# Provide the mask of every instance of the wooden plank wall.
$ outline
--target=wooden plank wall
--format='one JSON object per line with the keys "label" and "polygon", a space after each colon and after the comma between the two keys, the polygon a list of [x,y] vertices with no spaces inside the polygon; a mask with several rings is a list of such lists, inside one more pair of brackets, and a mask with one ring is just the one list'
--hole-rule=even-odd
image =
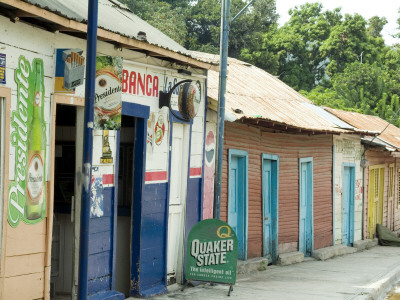
{"label": "wooden plank wall", "polygon": [[399,178],[400,166],[400,158],[396,158],[395,160],[394,181],[394,207],[393,226],[393,230],[400,230],[400,204],[399,206],[400,195],[399,191],[400,187],[399,183],[400,177]]}
{"label": "wooden plank wall", "polygon": [[249,194],[248,239],[248,258],[262,256],[262,207],[261,158],[263,153],[279,155],[279,230],[279,253],[298,251],[299,221],[299,158],[306,157],[313,157],[314,181],[314,249],[325,247],[333,244],[332,213],[332,135],[318,135],[312,136],[297,134],[288,134],[263,132],[258,128],[239,123],[225,122],[224,160],[223,165],[221,203],[221,219],[227,222],[228,163],[228,149],[234,149],[245,150],[249,152]]}
{"label": "wooden plank wall", "polygon": [[[388,227],[389,229],[393,230],[393,223],[389,224],[388,221],[388,187],[389,169],[389,165],[395,162],[395,158],[391,156],[390,152],[386,151],[381,148],[371,148],[366,150],[365,157],[368,161],[368,166],[381,165],[385,165],[385,173],[384,180],[385,182],[384,187],[383,210],[383,225]],[[364,171],[364,233],[364,237],[367,238],[368,236],[368,206],[369,184],[369,167],[366,167]],[[395,165],[395,172],[394,177],[396,182],[397,175],[398,175],[396,171],[397,169]],[[396,200],[398,196],[395,195]]]}

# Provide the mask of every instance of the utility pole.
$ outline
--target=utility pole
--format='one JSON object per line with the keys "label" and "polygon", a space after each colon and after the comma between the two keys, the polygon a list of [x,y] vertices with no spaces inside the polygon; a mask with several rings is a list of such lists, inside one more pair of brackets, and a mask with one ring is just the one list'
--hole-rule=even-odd
{"label": "utility pole", "polygon": [[83,175],[82,194],[80,228],[79,263],[78,300],[86,300],[88,292],[88,271],[89,243],[89,229],[90,207],[92,158],[93,142],[94,101],[95,93],[96,54],[97,52],[97,36],[98,14],[98,0],[89,0],[88,7],[87,45],[87,55],[85,90],[84,138],[83,153],[83,164],[82,169]]}
{"label": "utility pole", "polygon": [[227,70],[228,48],[230,21],[230,0],[222,0],[221,15],[221,26],[220,49],[220,61],[219,84],[218,112],[217,125],[217,166],[215,180],[214,209],[213,213],[215,219],[220,219],[221,190],[222,170],[223,154],[224,132],[225,108],[225,98],[226,88]]}
{"label": "utility pole", "polygon": [[227,71],[228,49],[230,23],[234,21],[238,17],[254,2],[254,0],[250,1],[235,17],[230,20],[230,0],[222,0],[221,11],[220,57],[219,86],[217,130],[217,138],[216,169],[214,196],[214,203],[213,218],[220,219],[221,189],[223,155],[224,133],[225,109],[225,97],[226,89]]}

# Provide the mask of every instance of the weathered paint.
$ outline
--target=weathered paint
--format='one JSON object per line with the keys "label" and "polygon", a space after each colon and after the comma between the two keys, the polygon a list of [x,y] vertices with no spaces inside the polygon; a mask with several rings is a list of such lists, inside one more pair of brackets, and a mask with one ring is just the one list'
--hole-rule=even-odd
{"label": "weathered paint", "polygon": [[364,237],[368,238],[374,235],[375,231],[374,225],[371,222],[372,228],[369,224],[370,211],[369,207],[370,191],[370,179],[371,181],[370,167],[379,165],[384,168],[382,178],[381,188],[382,212],[379,217],[382,218],[382,224],[391,230],[395,230],[396,221],[390,223],[389,220],[395,220],[399,218],[400,211],[398,207],[398,181],[399,176],[398,171],[394,173],[393,179],[394,183],[393,187],[395,190],[395,201],[390,205],[395,205],[392,210],[393,216],[388,218],[388,212],[390,211],[389,207],[389,165],[395,163],[395,169],[398,169],[399,165],[396,158],[393,157],[389,151],[386,151],[381,148],[369,147],[365,153],[365,157],[368,162],[368,166],[364,170],[364,209]]}
{"label": "weathered paint", "polygon": [[354,230],[353,235],[355,241],[362,240],[362,210],[363,188],[362,180],[363,176],[363,170],[361,167],[360,162],[365,148],[361,145],[360,136],[356,135],[341,134],[333,136],[334,150],[333,156],[334,154],[335,163],[333,167],[334,169],[334,184],[333,188],[334,210],[334,244],[342,244],[342,226],[343,222],[342,218],[343,208],[343,164],[350,164],[355,167],[354,178],[355,182],[354,193],[354,222],[353,226]]}
{"label": "weathered paint", "polygon": [[244,124],[226,122],[225,127],[224,160],[222,182],[221,220],[227,220],[228,165],[228,149],[234,149],[245,150],[249,152],[249,195],[248,240],[248,258],[262,257],[263,238],[262,229],[263,224],[262,208],[261,153],[272,153],[279,156],[279,231],[278,235],[279,245],[278,253],[284,253],[298,251],[299,229],[299,157],[313,157],[314,183],[314,250],[332,245],[333,236],[332,219],[333,214],[332,207],[332,135],[318,135],[312,136],[297,134],[291,134],[268,132],[260,127],[250,126]]}
{"label": "weathered paint", "polygon": [[314,196],[313,189],[314,189],[313,182],[314,179],[313,174],[313,157],[307,157],[305,158],[300,158],[299,163],[299,231],[299,251],[304,253],[304,256],[311,256],[313,251],[313,241],[314,237],[313,230],[313,194]]}
{"label": "weathered paint", "polygon": [[263,256],[267,258],[269,262],[275,263],[278,256],[278,205],[279,193],[278,195],[279,187],[279,157],[276,155],[262,154],[262,177],[263,209]]}
{"label": "weathered paint", "polygon": [[[164,136],[156,140],[151,140],[152,144],[144,145],[141,157],[145,159],[142,171],[143,183],[136,196],[141,202],[135,201],[132,240],[132,258],[141,265],[132,266],[132,278],[133,294],[144,297],[166,292],[166,257],[167,215],[169,160],[169,126],[165,126],[163,130]],[[43,264],[51,254],[51,247],[46,247],[47,226],[22,226],[20,230],[12,231],[3,221],[2,245],[8,245],[3,247],[0,274],[0,285],[3,296],[22,299],[30,297],[45,298],[49,296],[50,263]],[[90,245],[88,289],[92,299],[100,299],[114,294],[110,291],[113,287],[115,257],[116,205],[118,180],[116,174],[118,158],[118,148],[117,135],[109,141],[112,148],[114,163],[110,165],[101,165],[98,160],[101,144],[101,135],[94,134],[94,161],[84,167],[88,171],[98,166],[99,176],[103,181],[102,208],[90,220],[89,246]],[[54,89],[54,56],[57,48],[78,48],[85,49],[85,40],[59,33],[53,33],[39,29],[23,23],[10,23],[9,19],[0,16],[1,52],[7,55],[6,78],[13,78],[18,56],[22,54],[30,60],[36,57],[43,59],[45,80],[45,121],[49,124],[51,117],[51,95]],[[164,118],[165,125],[172,121],[167,108],[158,109],[158,97],[153,97],[154,93],[155,75],[159,78],[158,91],[168,90],[167,82],[189,78],[170,68],[170,61],[144,56],[140,53],[128,50],[116,51],[113,46],[104,42],[98,42],[98,49],[100,54],[120,56],[137,60],[128,62],[125,69],[130,72],[134,71],[146,77],[144,92],[139,85],[139,93],[124,93],[123,102],[144,106],[154,117],[154,123],[148,123],[149,115],[145,116],[139,106],[134,108],[138,118],[147,119],[143,123],[143,130],[155,131],[157,122]],[[187,231],[201,218],[202,204],[204,130],[205,126],[205,112],[203,108],[191,123],[190,154],[190,169],[187,179],[191,191],[187,196],[187,221],[184,226]],[[202,85],[202,94],[205,95],[204,70],[190,68],[196,80],[200,77]],[[72,104],[77,97],[84,97],[84,86],[78,86],[73,95],[64,95]],[[6,86],[12,90],[11,108],[15,110],[17,86],[9,79]],[[38,261],[38,269],[30,270],[24,267],[26,259],[36,253],[32,260]],[[82,169],[80,178],[84,188],[88,191],[91,178]],[[11,295],[12,289],[18,283],[21,287],[21,297]],[[15,176],[15,169],[6,167],[7,178],[13,180]],[[11,260],[22,267],[8,273]],[[148,75],[151,75],[152,98],[148,96]],[[10,160],[15,160],[15,148],[9,147]],[[160,181],[152,180],[157,173],[164,176]],[[21,41],[29,41],[29,47],[21,48]],[[46,218],[52,218],[53,212],[48,210]],[[52,164],[49,156],[46,165],[49,169]],[[47,150],[50,154],[50,138],[46,138],[48,142]],[[52,178],[47,178],[49,187],[52,183]],[[50,136],[50,126],[47,126],[47,135]],[[201,103],[206,107],[204,95]],[[40,259],[39,255],[44,255],[46,259]],[[92,127],[92,123],[82,125]],[[45,174],[51,174],[48,169]]]}

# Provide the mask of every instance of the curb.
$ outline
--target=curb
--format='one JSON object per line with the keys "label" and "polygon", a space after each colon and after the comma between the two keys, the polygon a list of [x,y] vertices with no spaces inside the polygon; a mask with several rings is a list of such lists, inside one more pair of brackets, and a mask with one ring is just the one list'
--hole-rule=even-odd
{"label": "curb", "polygon": [[355,299],[364,299],[373,300],[382,299],[391,288],[395,284],[400,280],[400,264],[397,267],[388,273],[384,272],[380,274],[371,281],[368,285],[363,288],[360,288],[356,294],[346,298],[346,300]]}

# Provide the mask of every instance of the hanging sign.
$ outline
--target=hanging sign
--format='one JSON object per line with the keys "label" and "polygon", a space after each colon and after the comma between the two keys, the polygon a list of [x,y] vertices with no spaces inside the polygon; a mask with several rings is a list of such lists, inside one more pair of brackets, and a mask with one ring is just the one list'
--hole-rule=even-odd
{"label": "hanging sign", "polygon": [[107,130],[119,130],[121,126],[122,91],[122,84],[123,62],[122,57],[98,56],[96,59],[96,69],[95,94],[94,129]]}
{"label": "hanging sign", "polygon": [[238,249],[238,241],[234,230],[226,223],[220,220],[214,219],[206,219],[196,224],[189,233],[187,244],[186,265],[186,280],[193,280],[230,284],[234,284],[236,280]]}
{"label": "hanging sign", "polygon": [[11,123],[11,144],[15,149],[15,162],[10,162],[15,164],[15,180],[11,182],[9,186],[8,203],[8,222],[12,227],[16,227],[21,220],[28,224],[34,224],[39,222],[45,217],[46,207],[46,188],[45,184],[46,172],[46,125],[44,121],[44,75],[43,60],[35,58],[31,66],[30,62],[23,56],[19,56],[18,65],[15,72],[15,79],[17,86],[17,109],[12,112]]}
{"label": "hanging sign", "polygon": [[6,54],[4,54],[0,53],[0,84],[6,84]]}

